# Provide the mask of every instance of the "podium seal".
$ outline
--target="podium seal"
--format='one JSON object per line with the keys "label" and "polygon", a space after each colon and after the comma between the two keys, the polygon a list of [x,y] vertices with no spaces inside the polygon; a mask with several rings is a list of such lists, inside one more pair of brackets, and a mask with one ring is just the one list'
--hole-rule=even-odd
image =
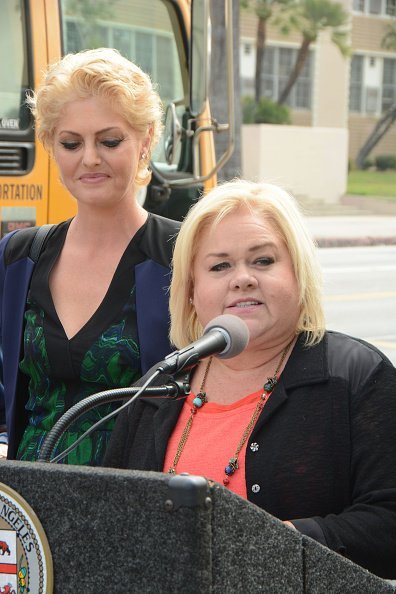
{"label": "podium seal", "polygon": [[53,594],[53,577],[52,558],[47,539],[38,517],[26,501],[15,491],[5,484],[0,483],[0,594]]}

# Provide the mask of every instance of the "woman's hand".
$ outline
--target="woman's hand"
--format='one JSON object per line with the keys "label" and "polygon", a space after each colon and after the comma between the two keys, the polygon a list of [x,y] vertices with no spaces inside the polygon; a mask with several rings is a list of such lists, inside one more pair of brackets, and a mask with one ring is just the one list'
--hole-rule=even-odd
{"label": "woman's hand", "polygon": [[0,444],[0,459],[6,459],[7,457],[8,445],[6,444]]}

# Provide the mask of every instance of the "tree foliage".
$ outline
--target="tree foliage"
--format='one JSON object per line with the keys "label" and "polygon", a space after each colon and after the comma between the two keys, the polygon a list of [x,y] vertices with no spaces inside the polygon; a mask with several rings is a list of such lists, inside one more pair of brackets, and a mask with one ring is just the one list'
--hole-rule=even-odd
{"label": "tree foliage", "polygon": [[340,51],[343,56],[348,56],[350,52],[349,42],[349,33],[347,28],[349,20],[349,14],[340,3],[329,0],[296,0],[281,12],[276,21],[280,31],[286,35],[293,31],[297,31],[303,36],[297,55],[295,63],[288,80],[278,99],[279,104],[285,103],[305,64],[312,43],[316,42],[320,33],[326,30],[330,30],[331,40]]}
{"label": "tree foliage", "polygon": [[295,63],[285,87],[278,99],[279,104],[285,103],[306,62],[311,44],[315,42],[322,31],[330,29],[332,41],[346,57],[349,53],[347,24],[349,20],[349,14],[340,3],[329,0],[240,0],[241,8],[253,12],[257,17],[256,51],[255,88],[255,100],[257,104],[262,96],[262,75],[267,35],[267,27],[270,20],[284,35],[288,35],[293,31],[298,31],[302,37],[301,45],[298,51]]}

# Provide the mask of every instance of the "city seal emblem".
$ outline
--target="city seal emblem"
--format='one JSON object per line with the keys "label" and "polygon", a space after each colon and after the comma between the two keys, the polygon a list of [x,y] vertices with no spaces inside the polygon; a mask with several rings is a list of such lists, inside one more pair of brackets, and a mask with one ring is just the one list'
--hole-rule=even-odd
{"label": "city seal emblem", "polygon": [[47,539],[39,520],[29,504],[15,491],[3,483],[0,483],[0,594],[53,594],[53,576],[52,559]]}

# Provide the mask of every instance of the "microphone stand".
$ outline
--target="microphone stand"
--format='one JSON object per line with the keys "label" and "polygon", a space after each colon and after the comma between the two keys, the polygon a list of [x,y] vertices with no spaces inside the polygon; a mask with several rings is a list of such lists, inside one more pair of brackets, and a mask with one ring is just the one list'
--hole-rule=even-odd
{"label": "microphone stand", "polygon": [[[54,425],[44,440],[37,459],[38,462],[56,462],[61,460],[71,451],[87,436],[100,425],[116,415],[123,409],[130,405],[137,397],[144,393],[145,396],[166,397],[170,397],[174,399],[181,395],[186,396],[190,390],[189,384],[184,381],[173,380],[168,385],[149,387],[149,385],[161,371],[158,370],[150,376],[143,386],[139,387],[133,386],[125,388],[120,388],[102,391],[91,395],[78,402],[62,415]],[[102,404],[123,400],[128,396],[132,396],[124,404],[101,419],[85,432],[68,448],[51,460],[52,453],[57,443],[63,434],[78,417],[95,407]]]}

